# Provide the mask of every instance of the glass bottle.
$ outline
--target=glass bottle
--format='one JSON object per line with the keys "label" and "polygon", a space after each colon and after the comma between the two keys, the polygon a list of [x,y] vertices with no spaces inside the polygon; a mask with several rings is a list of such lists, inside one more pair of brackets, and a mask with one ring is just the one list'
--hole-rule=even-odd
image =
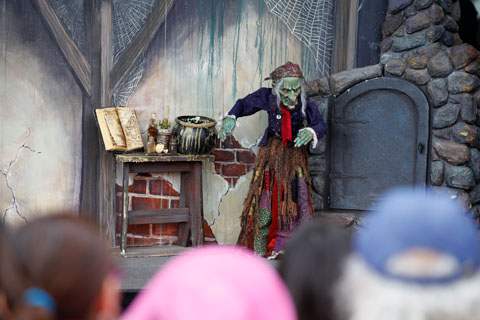
{"label": "glass bottle", "polygon": [[157,132],[156,117],[156,113],[154,112],[152,112],[150,122],[148,127],[147,144],[149,140],[150,142],[150,137],[153,137],[153,142],[156,143],[157,143]]}

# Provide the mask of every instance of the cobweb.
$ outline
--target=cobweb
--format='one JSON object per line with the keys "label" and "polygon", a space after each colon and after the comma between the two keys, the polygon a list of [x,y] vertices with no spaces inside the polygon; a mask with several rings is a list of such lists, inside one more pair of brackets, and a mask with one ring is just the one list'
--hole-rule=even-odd
{"label": "cobweb", "polygon": [[[114,63],[117,61],[120,55],[141,28],[148,18],[152,10],[155,0],[114,0],[114,23],[113,27],[114,35]],[[113,98],[114,105],[126,105],[133,94],[139,82],[142,77],[145,65],[145,53],[139,57],[130,71],[114,89]]]}
{"label": "cobweb", "polygon": [[[116,62],[123,51],[129,44],[147,20],[152,10],[155,0],[113,0],[114,9],[113,26],[114,64]],[[48,0],[57,15],[69,32],[72,38],[83,54],[85,54],[85,33],[84,6],[84,0]],[[145,56],[144,54],[137,59],[131,70],[114,89],[113,100],[113,105],[126,105],[133,94],[142,76],[145,65]]]}
{"label": "cobweb", "polygon": [[288,28],[313,54],[318,72],[323,76],[327,76],[330,71],[330,66],[331,54],[334,37],[333,17],[334,11],[334,0],[264,0],[270,12],[279,18],[286,24]]}

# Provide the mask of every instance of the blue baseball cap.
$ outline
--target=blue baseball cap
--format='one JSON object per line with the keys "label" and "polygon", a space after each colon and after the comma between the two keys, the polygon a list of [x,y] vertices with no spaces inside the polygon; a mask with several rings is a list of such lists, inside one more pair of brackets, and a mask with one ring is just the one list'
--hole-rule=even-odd
{"label": "blue baseball cap", "polygon": [[[459,204],[445,195],[435,194],[427,190],[409,189],[403,188],[394,190],[388,193],[374,206],[373,211],[365,220],[364,227],[353,236],[353,245],[356,252],[370,267],[385,276],[409,282],[414,282],[423,284],[448,282],[453,281],[472,274],[478,270],[480,265],[480,241],[474,221],[463,213]],[[447,257],[443,261],[450,267],[442,272],[432,273],[425,272],[411,273],[401,269],[402,264],[397,263],[403,257],[407,257],[409,252],[429,252],[436,256]]]}

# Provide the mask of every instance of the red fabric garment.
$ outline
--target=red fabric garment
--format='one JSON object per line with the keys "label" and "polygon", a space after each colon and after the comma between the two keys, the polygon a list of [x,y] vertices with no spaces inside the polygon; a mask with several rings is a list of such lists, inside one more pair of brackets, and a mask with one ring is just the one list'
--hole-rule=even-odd
{"label": "red fabric garment", "polygon": [[283,105],[283,103],[281,103],[282,120],[281,127],[282,142],[283,146],[287,146],[287,141],[292,141],[292,134],[291,117],[290,110]]}

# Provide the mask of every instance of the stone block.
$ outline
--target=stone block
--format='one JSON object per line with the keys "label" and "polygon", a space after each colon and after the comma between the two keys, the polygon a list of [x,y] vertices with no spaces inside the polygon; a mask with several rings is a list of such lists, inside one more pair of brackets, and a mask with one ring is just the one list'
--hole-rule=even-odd
{"label": "stone block", "polygon": [[312,191],[313,209],[315,211],[319,211],[324,209],[325,207],[325,202],[323,196],[313,191]]}
{"label": "stone block", "polygon": [[472,189],[475,185],[475,181],[474,177],[473,172],[469,167],[463,166],[448,166],[445,171],[445,177],[447,185],[451,187],[467,190]]}
{"label": "stone block", "polygon": [[422,69],[426,67],[428,60],[428,55],[424,54],[420,54],[416,53],[408,57],[407,61],[410,68],[415,69]]}
{"label": "stone block", "polygon": [[384,22],[382,26],[382,35],[385,37],[392,34],[403,22],[404,20],[403,16],[400,14],[396,14],[394,15],[387,15]]}
{"label": "stone block", "polygon": [[399,37],[404,37],[406,34],[405,30],[405,26],[403,25],[402,25],[394,32],[394,36]]}
{"label": "stone block", "polygon": [[473,102],[473,97],[469,94],[461,94],[460,97],[461,110],[460,114],[462,120],[468,123],[473,123],[476,121],[477,115],[477,108],[475,104]]}
{"label": "stone block", "polygon": [[438,129],[433,129],[432,132],[434,136],[438,138],[447,140],[450,139],[451,133],[451,129],[449,126],[448,128]]}
{"label": "stone block", "polygon": [[413,16],[417,14],[417,10],[413,4],[404,9],[402,13],[405,18],[408,18]]}
{"label": "stone block", "polygon": [[414,50],[413,51],[414,55],[415,54],[427,55],[430,60],[433,56],[434,56],[439,52],[444,49],[437,41],[436,43],[432,43],[428,44],[428,43],[424,46],[421,47]]}
{"label": "stone block", "polygon": [[433,0],[415,0],[414,4],[417,9],[419,10],[427,8],[432,4]]}
{"label": "stone block", "polygon": [[464,213],[468,212],[471,208],[470,198],[468,194],[468,193],[461,189],[439,186],[441,187],[435,186],[431,188],[433,192],[441,194],[448,197],[453,201],[455,201],[461,206],[462,210]]}
{"label": "stone block", "polygon": [[455,20],[450,16],[448,14],[444,19],[443,26],[444,26],[446,30],[450,31],[453,33],[455,33],[459,31],[459,27]]}
{"label": "stone block", "polygon": [[445,30],[442,36],[442,41],[446,46],[450,47],[455,45],[455,39],[454,34],[449,31]]}
{"label": "stone block", "polygon": [[467,144],[471,145],[472,147],[475,143],[478,135],[478,128],[472,125],[469,125],[463,122],[457,122],[451,129],[452,136],[454,140],[460,143]]}
{"label": "stone block", "polygon": [[477,75],[475,76],[480,76],[480,61],[477,59],[466,66],[464,70],[469,73],[472,74]]}
{"label": "stone block", "polygon": [[456,71],[448,76],[448,88],[449,92],[454,94],[458,93],[469,92],[475,91],[480,86],[480,82],[479,78],[475,75],[467,73],[463,71]]}
{"label": "stone block", "polygon": [[414,82],[418,85],[423,85],[427,84],[430,79],[430,76],[427,70],[427,69],[416,70],[414,69],[406,69],[405,74],[405,78],[410,81]]}
{"label": "stone block", "polygon": [[445,164],[441,161],[433,161],[431,165],[431,167],[430,180],[432,185],[439,186],[443,183],[444,175],[444,170]]}
{"label": "stone block", "polygon": [[380,50],[381,52],[385,52],[389,50],[391,47],[393,43],[393,37],[392,37],[388,36],[390,37],[385,37],[382,41],[380,45]]}
{"label": "stone block", "polygon": [[437,78],[430,81],[427,86],[427,93],[429,97],[433,104],[433,106],[437,108],[443,105],[447,102],[449,94],[447,88],[447,84],[445,79],[441,78]]}
{"label": "stone block", "polygon": [[461,17],[461,11],[460,2],[462,1],[455,1],[453,4],[451,16],[455,21],[459,21]]}
{"label": "stone block", "polygon": [[437,3],[442,7],[445,12],[449,14],[452,13],[453,9],[453,0],[436,0]]}
{"label": "stone block", "polygon": [[441,129],[453,125],[457,120],[460,109],[460,105],[449,103],[437,109],[433,109],[432,114],[432,127],[436,129]]}
{"label": "stone block", "polygon": [[385,66],[385,71],[391,74],[391,75],[398,76],[398,77],[402,76],[405,71],[406,67],[406,59],[400,58],[402,59],[393,59],[388,62]]}
{"label": "stone block", "polygon": [[430,19],[434,24],[438,24],[442,22],[444,17],[444,12],[442,8],[438,5],[437,4],[433,4],[427,9],[427,13],[430,18]]}
{"label": "stone block", "polygon": [[480,180],[480,151],[477,149],[472,148],[468,151],[470,152],[469,156],[469,166],[472,170],[476,181]]}
{"label": "stone block", "polygon": [[405,30],[408,34],[416,32],[422,30],[430,26],[430,20],[427,14],[423,12],[420,12],[409,18],[405,21]]}
{"label": "stone block", "polygon": [[332,93],[336,96],[354,85],[366,80],[382,76],[383,70],[382,64],[374,65],[350,70],[341,72],[331,75],[331,85]]}
{"label": "stone block", "polygon": [[429,60],[427,64],[427,68],[431,76],[435,78],[438,77],[444,77],[449,75],[454,69],[451,61],[448,55],[445,51],[441,51],[436,54]]}
{"label": "stone block", "polygon": [[388,7],[387,12],[391,13],[395,13],[409,6],[413,1],[414,0],[389,0],[388,3]]}
{"label": "stone block", "polygon": [[426,40],[426,33],[425,31],[421,31],[416,33],[405,36],[406,37],[395,38],[392,45],[392,50],[396,52],[400,52],[416,48],[421,46],[425,44]]}
{"label": "stone block", "polygon": [[469,149],[466,145],[446,140],[434,138],[433,141],[433,147],[439,156],[443,158],[451,164],[455,165],[459,165],[468,162],[469,158]]}
{"label": "stone block", "polygon": [[478,50],[472,46],[468,44],[463,44],[452,47],[450,51],[450,58],[455,68],[458,69],[462,68],[466,66],[476,59],[478,55]]}
{"label": "stone block", "polygon": [[324,194],[325,192],[326,179],[324,174],[320,174],[312,177],[312,181],[313,189],[319,194]]}
{"label": "stone block", "polygon": [[430,27],[428,31],[426,36],[428,41],[432,43],[437,41],[441,39],[443,34],[445,30],[443,26],[441,25],[435,25],[431,27]]}
{"label": "stone block", "polygon": [[478,186],[477,184],[469,194],[470,198],[470,202],[473,204],[476,204],[480,202],[480,183]]}
{"label": "stone block", "polygon": [[312,155],[314,156],[310,156],[308,161],[309,163],[309,169],[310,173],[314,173],[314,174],[318,173],[322,173],[326,172],[326,160],[324,155]]}

